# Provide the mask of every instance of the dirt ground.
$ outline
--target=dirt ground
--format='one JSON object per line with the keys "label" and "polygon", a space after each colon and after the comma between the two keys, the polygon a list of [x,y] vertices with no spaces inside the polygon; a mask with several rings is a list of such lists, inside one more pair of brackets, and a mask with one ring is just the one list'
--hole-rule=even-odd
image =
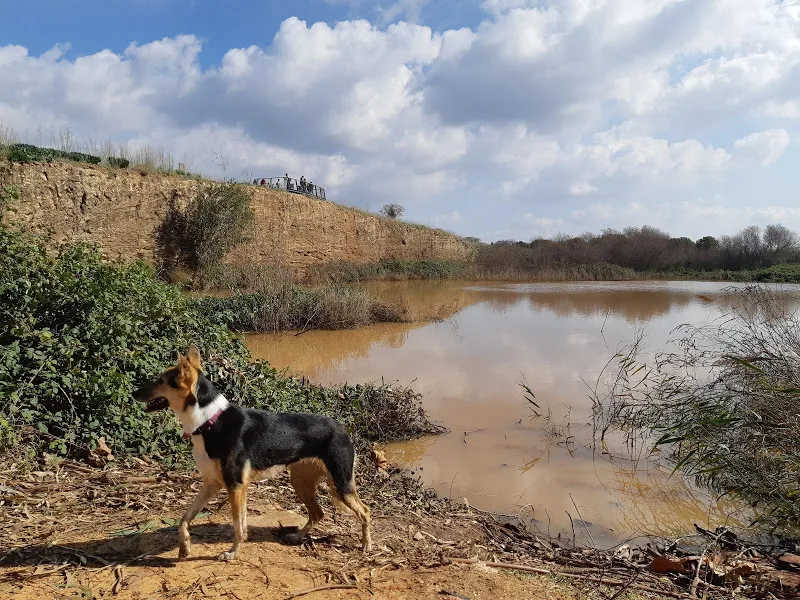
{"label": "dirt ground", "polygon": [[[286,537],[307,519],[285,475],[251,486],[248,495],[249,540],[240,548],[236,561],[220,562],[215,558],[230,547],[233,535],[225,492],[212,501],[192,524],[192,556],[180,562],[177,557],[177,521],[200,488],[199,474],[163,467],[163,460],[141,460],[123,465],[108,459],[90,464],[48,458],[33,471],[11,461],[0,461],[0,600],[18,600],[118,598],[122,600],[227,598],[241,600],[254,598],[369,599],[520,600],[524,599],[605,600],[651,598],[734,598],[730,574],[757,596],[779,598],[800,598],[800,557],[787,553],[774,565],[745,548],[738,548],[732,561],[704,551],[701,556],[672,558],[647,549],[618,548],[604,551],[576,547],[528,529],[518,518],[485,512],[435,496],[406,471],[366,464],[358,477],[362,497],[372,510],[374,549],[366,555],[361,552],[360,527],[353,517],[335,513],[323,489],[319,495],[327,516],[302,546],[285,544]],[[702,563],[708,580],[697,578]],[[723,535],[704,532],[718,540]]]}
{"label": "dirt ground", "polygon": [[[232,531],[226,510],[221,510],[199,520],[193,529],[193,556],[183,561],[177,561],[176,533],[170,528],[118,537],[106,530],[91,535],[69,536],[55,533],[48,552],[45,547],[25,549],[24,553],[42,561],[35,568],[7,566],[1,570],[0,596],[29,600],[45,598],[113,598],[126,599],[165,598],[290,598],[299,592],[330,585],[353,586],[339,589],[324,589],[308,594],[308,598],[325,599],[362,598],[396,599],[411,598],[446,598],[448,593],[474,600],[485,599],[580,598],[592,595],[544,576],[513,575],[485,567],[453,565],[405,566],[403,556],[389,550],[388,543],[396,544],[405,533],[401,523],[390,519],[376,519],[375,537],[379,548],[368,563],[360,555],[356,524],[352,518],[342,517],[342,532],[299,547],[283,545],[279,540],[278,525],[301,525],[305,518],[296,512],[276,509],[256,502],[250,508],[250,541],[240,549],[240,559],[227,563],[218,562],[215,557],[229,547]],[[117,528],[138,528],[141,522],[121,513]],[[95,557],[119,557],[102,566]],[[324,529],[339,529],[329,521]],[[78,567],[75,560],[88,563]]]}
{"label": "dirt ground", "polygon": [[192,556],[178,562],[176,522],[200,486],[198,476],[164,471],[155,461],[125,467],[112,463],[94,466],[68,461],[55,461],[43,470],[21,473],[18,464],[0,464],[0,600],[84,599],[223,598],[242,600],[253,598],[372,599],[433,598],[451,600],[567,598],[571,599],[609,598],[621,590],[620,598],[639,598],[642,594],[558,575],[543,575],[496,569],[480,564],[450,564],[443,558],[519,561],[523,555],[506,553],[503,533],[492,534],[485,520],[466,506],[457,510],[412,485],[403,473],[383,474],[382,482],[362,487],[362,496],[372,509],[374,550],[366,556],[360,552],[360,528],[352,516],[335,515],[324,491],[319,494],[328,516],[301,547],[285,544],[284,535],[305,522],[305,513],[284,477],[251,486],[248,505],[249,541],[242,546],[235,562],[219,562],[216,555],[229,548],[233,534],[224,492],[192,523]]}

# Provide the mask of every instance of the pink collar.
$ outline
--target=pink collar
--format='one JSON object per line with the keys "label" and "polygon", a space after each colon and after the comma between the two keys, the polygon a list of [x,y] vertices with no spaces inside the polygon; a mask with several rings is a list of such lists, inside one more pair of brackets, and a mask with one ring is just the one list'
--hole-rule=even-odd
{"label": "pink collar", "polygon": [[217,412],[205,422],[196,429],[190,434],[186,433],[182,434],[184,439],[189,439],[193,435],[201,435],[205,431],[209,430],[216,422],[224,410],[220,410]]}

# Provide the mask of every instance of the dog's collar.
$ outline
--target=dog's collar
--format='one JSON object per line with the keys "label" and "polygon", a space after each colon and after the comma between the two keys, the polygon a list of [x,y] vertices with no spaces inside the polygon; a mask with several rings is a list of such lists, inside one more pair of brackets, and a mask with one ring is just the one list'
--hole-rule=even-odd
{"label": "dog's collar", "polygon": [[210,429],[216,422],[220,416],[224,411],[224,409],[218,411],[190,434],[188,433],[184,433],[183,436],[184,439],[188,439],[194,435],[200,435],[204,432]]}

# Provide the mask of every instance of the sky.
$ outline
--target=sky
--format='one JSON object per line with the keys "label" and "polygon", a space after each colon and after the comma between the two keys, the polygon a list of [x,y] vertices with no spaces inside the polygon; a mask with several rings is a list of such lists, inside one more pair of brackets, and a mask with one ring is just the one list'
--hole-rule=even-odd
{"label": "sky", "polygon": [[190,169],[211,176],[249,180],[288,173],[325,187],[330,200],[376,211],[389,202],[404,205],[406,219],[489,241],[532,238],[649,225],[689,238],[733,233],[748,225],[778,223],[800,230],[800,0],[229,0],[225,2],[206,0],[0,0],[0,134],[43,145],[56,144],[67,127],[76,141],[165,148]]}

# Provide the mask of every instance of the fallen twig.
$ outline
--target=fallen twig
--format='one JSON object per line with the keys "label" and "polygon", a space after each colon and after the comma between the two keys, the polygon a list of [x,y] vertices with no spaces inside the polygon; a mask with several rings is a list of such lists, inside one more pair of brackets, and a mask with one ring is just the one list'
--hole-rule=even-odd
{"label": "fallen twig", "polygon": [[321,586],[305,590],[291,595],[286,598],[286,600],[289,600],[321,591],[329,590],[342,589],[358,589],[356,585],[348,584],[333,584],[329,585]]}
{"label": "fallen twig", "polygon": [[708,547],[706,547],[703,552],[698,562],[693,580],[690,589],[690,595],[694,598],[697,594],[697,590],[700,580],[700,573],[707,550],[708,552]]}
{"label": "fallen twig", "polygon": [[626,586],[630,589],[635,589],[659,594],[673,598],[689,598],[688,594],[668,591],[638,584],[616,580],[605,579],[601,577],[595,577],[583,575],[556,571],[524,565],[484,561],[476,559],[469,559],[450,557],[444,557],[443,561],[448,562],[464,564],[477,564],[481,563],[489,567],[535,573],[545,575],[551,575],[583,580],[613,587],[621,587]]}

